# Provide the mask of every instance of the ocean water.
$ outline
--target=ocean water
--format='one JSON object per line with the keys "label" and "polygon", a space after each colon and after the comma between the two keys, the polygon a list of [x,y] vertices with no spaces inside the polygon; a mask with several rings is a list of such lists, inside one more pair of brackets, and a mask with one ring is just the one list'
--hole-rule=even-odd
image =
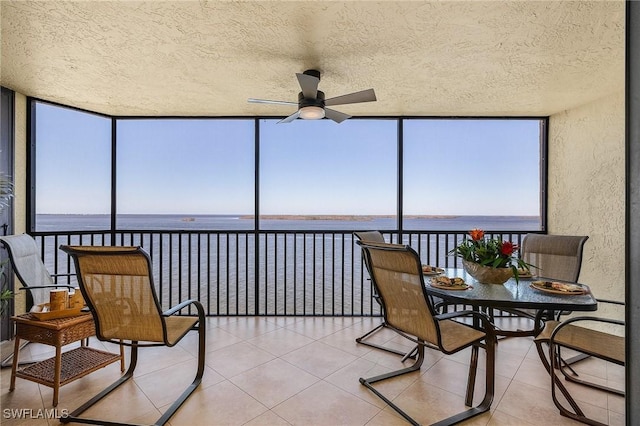
{"label": "ocean water", "polygon": [[[117,244],[142,246],[151,254],[155,281],[162,306],[166,309],[187,298],[195,298],[201,301],[209,315],[378,315],[380,311],[372,296],[371,282],[362,262],[361,253],[351,234],[354,230],[379,230],[388,234],[397,229],[395,218],[364,216],[357,217],[279,218],[270,217],[260,221],[260,230],[273,231],[258,235],[253,234],[254,220],[250,216],[232,215],[120,215],[116,223],[119,233]],[[421,217],[404,219],[404,243],[410,244],[418,252],[423,263],[443,267],[453,260],[448,253],[469,229],[480,228],[486,231],[513,231],[513,235],[541,229],[538,217],[457,216],[453,217]],[[70,272],[71,263],[56,248],[61,244],[110,244],[109,226],[109,215],[37,215],[37,232],[97,231],[95,235],[43,237],[45,263],[50,270],[59,273]]]}

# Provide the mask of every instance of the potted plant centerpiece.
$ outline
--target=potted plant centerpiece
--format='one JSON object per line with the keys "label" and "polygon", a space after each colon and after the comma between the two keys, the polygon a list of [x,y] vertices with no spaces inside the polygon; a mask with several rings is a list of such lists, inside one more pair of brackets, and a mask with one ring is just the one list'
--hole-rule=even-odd
{"label": "potted plant centerpiece", "polygon": [[483,229],[472,229],[465,240],[448,253],[461,258],[465,270],[480,283],[495,284],[503,284],[513,276],[518,281],[521,271],[528,271],[531,266],[517,256],[518,246],[508,241],[504,241],[500,239],[486,238]]}

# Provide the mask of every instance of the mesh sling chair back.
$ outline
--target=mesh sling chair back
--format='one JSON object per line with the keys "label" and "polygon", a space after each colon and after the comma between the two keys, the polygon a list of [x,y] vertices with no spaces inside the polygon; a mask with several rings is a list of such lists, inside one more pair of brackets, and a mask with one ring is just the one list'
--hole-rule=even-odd
{"label": "mesh sling chair back", "polygon": [[[434,424],[443,425],[455,424],[489,410],[494,397],[495,357],[496,338],[494,328],[486,315],[476,311],[461,311],[437,315],[425,287],[421,263],[418,255],[410,246],[391,244],[358,242],[362,249],[372,272],[372,277],[384,307],[384,317],[388,327],[418,345],[416,361],[412,366],[370,378],[360,378],[360,382],[412,424],[419,423],[396,405],[373,386],[377,382],[419,370],[425,358],[425,346],[435,348],[446,354],[456,353],[471,346],[471,358],[466,393],[465,405],[471,408],[476,374],[479,348],[484,348],[486,352],[486,367],[485,396],[479,405],[439,421]],[[463,318],[479,323],[477,327],[454,320]]]}
{"label": "mesh sling chair back", "polygon": [[[161,425],[166,423],[199,385],[202,379],[205,363],[205,319],[203,306],[197,300],[187,300],[163,312],[157,298],[152,273],[151,261],[147,253],[140,247],[61,246],[60,249],[72,256],[78,277],[79,285],[88,306],[94,317],[97,339],[131,347],[129,368],[122,377],[74,411],[60,420],[64,423],[75,422],[97,424],[109,424],[106,420],[81,418],[77,417],[132,377],[137,364],[139,347],[160,346],[173,347],[191,330],[197,330],[199,336],[198,363],[194,380],[164,414],[157,420],[156,425]],[[198,316],[174,315],[185,309],[191,310],[195,308]]]}
{"label": "mesh sling chair back", "polygon": [[[378,332],[386,328],[387,324],[383,317],[382,322],[377,326],[363,335],[355,339],[357,343],[396,354],[406,356],[413,356],[413,351],[406,353],[400,350],[367,341],[367,339],[373,336]],[[378,231],[357,231],[352,234],[357,237],[359,241],[377,243],[386,243],[386,242],[382,233]],[[381,309],[384,310],[382,303],[374,285],[372,285],[372,296],[376,302],[380,305]],[[367,271],[371,278],[371,269],[366,257],[363,255],[363,262]]]}
{"label": "mesh sling chair back", "polygon": [[[39,252],[38,246],[33,238],[28,233],[8,236],[0,236],[0,241],[7,250],[13,271],[22,285],[18,290],[26,292],[26,306],[27,312],[33,306],[43,304],[49,302],[49,292],[53,289],[65,288],[71,290],[74,286],[66,284],[57,284],[54,278],[66,276],[72,276],[72,274],[65,274],[51,275],[45,266]],[[14,354],[12,354],[2,360],[0,365],[3,367],[9,366]],[[20,362],[20,364],[29,364],[35,362],[35,359],[30,361]],[[22,347],[30,342],[24,341]],[[84,346],[87,342],[82,343]]]}
{"label": "mesh sling chair back", "polygon": [[23,286],[21,289],[27,292],[27,308],[28,310],[31,306],[49,302],[49,291],[55,288],[61,288],[74,289],[72,285],[55,283],[54,277],[65,276],[70,276],[70,274],[51,275],[45,266],[40,256],[38,247],[35,241],[30,235],[24,234],[18,234],[20,235],[0,236],[0,240],[8,251],[10,261],[15,274]]}
{"label": "mesh sling chair back", "polygon": [[589,236],[550,235],[536,234],[526,234],[522,241],[521,250],[521,255],[524,261],[535,266],[533,273],[541,278],[555,279],[572,282],[577,282],[579,277],[582,262],[583,248]]}

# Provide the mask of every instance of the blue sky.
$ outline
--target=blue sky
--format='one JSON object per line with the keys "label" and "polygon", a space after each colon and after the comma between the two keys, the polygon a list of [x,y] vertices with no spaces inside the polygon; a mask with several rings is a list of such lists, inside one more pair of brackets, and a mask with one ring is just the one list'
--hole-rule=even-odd
{"label": "blue sky", "polygon": [[[404,213],[412,215],[539,215],[539,122],[535,120],[427,120],[404,120]],[[184,119],[118,121],[117,173],[118,213],[207,214],[252,214],[254,207],[254,122],[250,120],[188,120]],[[310,121],[297,120],[288,124],[276,124],[277,120],[261,120],[260,171],[260,201],[262,214],[395,214],[397,195],[397,120],[351,119],[338,125],[330,120]],[[37,213],[108,213],[110,197],[111,122],[108,118],[44,104],[37,104]]]}

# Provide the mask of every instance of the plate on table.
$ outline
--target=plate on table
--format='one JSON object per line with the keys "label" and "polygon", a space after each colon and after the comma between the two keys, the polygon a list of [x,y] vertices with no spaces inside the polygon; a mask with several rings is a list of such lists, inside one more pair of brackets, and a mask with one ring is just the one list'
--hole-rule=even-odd
{"label": "plate on table", "polygon": [[444,276],[430,278],[430,286],[436,288],[450,290],[465,290],[473,286],[467,284],[462,278],[454,277],[456,278],[451,278]]}
{"label": "plate on table", "polygon": [[425,275],[429,276],[433,276],[438,275],[444,272],[444,269],[433,266],[423,264],[422,267],[422,273]]}
{"label": "plate on table", "polygon": [[529,285],[533,288],[545,292],[553,294],[570,295],[576,295],[585,294],[589,291],[584,287],[578,284],[565,283],[554,281],[534,281]]}
{"label": "plate on table", "polygon": [[520,269],[519,267],[518,272],[519,279],[520,278],[532,278],[533,275],[532,274],[530,270],[526,269]]}

